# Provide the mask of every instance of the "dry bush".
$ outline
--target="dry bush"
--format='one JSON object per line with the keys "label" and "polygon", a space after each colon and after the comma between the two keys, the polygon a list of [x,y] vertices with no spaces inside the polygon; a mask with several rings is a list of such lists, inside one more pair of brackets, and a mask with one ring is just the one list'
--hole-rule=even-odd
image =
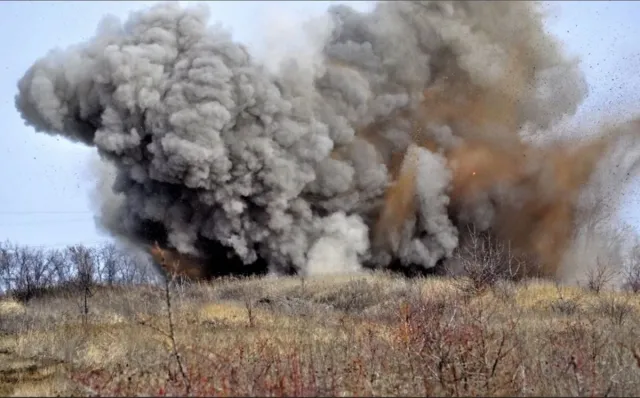
{"label": "dry bush", "polygon": [[480,233],[470,228],[461,245],[456,251],[453,262],[448,267],[447,273],[454,278],[459,289],[471,295],[478,294],[493,288],[501,281],[509,281],[518,280],[525,276],[530,276],[535,273],[534,263],[528,259],[513,252],[509,242],[503,242],[494,238],[488,233]]}
{"label": "dry bush", "polygon": [[629,258],[626,265],[624,273],[624,287],[634,293],[640,292],[640,243],[636,243],[630,252]]}
{"label": "dry bush", "polygon": [[336,309],[344,312],[361,311],[375,304],[379,301],[379,292],[374,285],[364,279],[360,279],[349,282],[337,289],[326,293],[318,299],[319,302],[330,305]]}
{"label": "dry bush", "polygon": [[[586,318],[579,322],[573,321],[567,322],[547,331],[546,345],[543,350],[538,350],[546,366],[539,369],[530,369],[530,373],[538,379],[538,394],[542,395],[603,396],[611,395],[616,396],[626,395],[638,388],[637,380],[628,379],[624,380],[625,374],[637,373],[637,368],[633,362],[629,363],[629,357],[620,346],[616,344],[617,336],[606,327],[607,323],[593,318]],[[542,384],[542,380],[553,380],[553,383]]]}
{"label": "dry bush", "polygon": [[253,276],[244,278],[230,277],[221,278],[215,282],[209,295],[210,299],[226,301],[236,301],[242,303],[247,309],[251,308],[260,300],[268,296],[269,281],[258,277]]}
{"label": "dry bush", "polygon": [[556,281],[555,285],[555,289],[558,297],[558,299],[550,303],[549,307],[552,313],[559,315],[566,316],[571,316],[578,315],[582,309],[581,297],[565,297],[563,289],[560,283]]}
{"label": "dry bush", "polygon": [[[191,382],[186,370],[182,355],[178,347],[178,343],[176,337],[176,330],[174,316],[174,310],[172,296],[172,287],[176,284],[177,274],[165,274],[163,290],[164,295],[163,300],[166,307],[166,313],[167,329],[163,329],[155,327],[155,329],[168,338],[171,344],[171,349],[172,359],[174,360],[184,385],[184,394],[188,396],[191,391]],[[174,263],[170,268],[166,262],[165,256],[160,248],[161,261],[160,265],[164,270],[179,269],[179,262]],[[145,322],[140,322],[144,325],[150,325]]]}
{"label": "dry bush", "polygon": [[504,305],[515,305],[515,300],[516,294],[519,288],[517,284],[512,281],[506,280],[501,280],[492,287],[492,291],[494,296],[500,300]]}
{"label": "dry bush", "polygon": [[561,315],[568,316],[572,316],[576,314],[581,310],[580,303],[573,299],[567,299],[561,298],[554,302],[550,304],[550,309],[555,313]]}
{"label": "dry bush", "polygon": [[336,310],[348,313],[360,313],[369,308],[391,302],[396,302],[411,293],[412,285],[403,281],[391,278],[382,280],[371,278],[361,277],[336,286],[330,286],[310,298],[317,303],[331,306]]}
{"label": "dry bush", "polygon": [[609,318],[614,325],[620,326],[625,322],[627,318],[634,314],[634,308],[629,302],[629,298],[613,296],[606,297],[601,297],[595,308],[597,312]]}
{"label": "dry bush", "polygon": [[[50,303],[51,315],[46,315],[47,301],[32,300],[18,316],[33,320],[13,337],[22,354],[67,360],[73,381],[84,387],[84,394],[119,396],[146,395],[185,395],[188,385],[189,395],[290,396],[419,396],[523,395],[544,396],[597,395],[630,396],[640,391],[640,364],[636,362],[636,331],[640,324],[635,309],[640,303],[636,295],[602,294],[597,296],[575,288],[564,288],[543,282],[526,287],[514,283],[496,282],[491,291],[507,290],[506,299],[499,294],[477,295],[467,300],[445,278],[405,281],[384,275],[369,275],[357,278],[305,279],[305,299],[289,296],[302,283],[296,278],[229,280],[207,284],[168,285],[169,290],[157,287],[95,289],[88,333],[82,333],[74,298],[58,298]],[[318,311],[317,316],[305,316],[301,310],[280,311],[279,304],[307,303],[310,311]],[[252,323],[247,315],[246,298],[260,296],[263,300],[252,301]],[[117,322],[108,319],[108,310],[128,315]],[[556,309],[564,305],[558,302],[575,303],[574,310]],[[144,318],[148,325],[142,326],[133,320]],[[71,309],[74,316],[62,316]],[[182,366],[175,360],[178,353]]]}
{"label": "dry bush", "polygon": [[625,287],[629,290],[634,293],[640,293],[640,262],[636,265],[634,264],[633,266],[625,271]]}
{"label": "dry bush", "polygon": [[[265,335],[240,329],[217,337],[208,337],[206,344],[195,350],[185,349],[186,370],[194,395],[324,396],[353,395],[510,394],[516,390],[509,375],[519,358],[516,354],[518,342],[512,331],[518,322],[490,329],[483,326],[492,321],[491,314],[457,308],[451,313],[445,301],[415,297],[396,310],[396,318],[387,334],[377,333],[381,329],[347,321],[349,325],[337,330],[331,330],[326,338],[309,328],[291,330],[280,328],[277,335]],[[104,394],[118,394],[172,395],[184,393],[184,380],[174,374],[160,380],[138,372],[111,382],[107,373],[78,372],[75,379],[90,384]]]}
{"label": "dry bush", "polygon": [[597,294],[599,294],[604,289],[610,286],[618,275],[618,271],[612,266],[598,258],[595,266],[589,269],[586,274],[586,280],[585,285],[587,289]]}

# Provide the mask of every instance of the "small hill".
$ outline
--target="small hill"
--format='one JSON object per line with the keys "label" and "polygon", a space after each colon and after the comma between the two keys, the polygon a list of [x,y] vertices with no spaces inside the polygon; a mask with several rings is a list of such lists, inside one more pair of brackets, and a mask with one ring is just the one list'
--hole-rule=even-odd
{"label": "small hill", "polygon": [[600,395],[627,396],[640,394],[640,352],[636,332],[640,324],[640,296],[629,293],[593,292],[575,287],[562,287],[538,280],[499,284],[481,291],[464,290],[462,281],[442,278],[406,279],[382,273],[339,277],[226,279],[210,283],[170,286],[171,326],[167,312],[165,289],[158,287],[97,288],[88,299],[89,315],[83,315],[83,294],[58,292],[21,303],[4,299],[0,304],[0,396],[49,395],[282,395],[307,396],[348,395],[512,395]]}

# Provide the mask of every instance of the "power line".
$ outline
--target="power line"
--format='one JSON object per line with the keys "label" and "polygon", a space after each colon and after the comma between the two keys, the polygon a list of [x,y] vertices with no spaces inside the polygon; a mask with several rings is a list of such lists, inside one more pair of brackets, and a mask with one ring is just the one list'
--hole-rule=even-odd
{"label": "power line", "polygon": [[68,211],[48,210],[44,210],[42,211],[0,211],[0,215],[13,215],[34,214],[95,214],[90,211]]}
{"label": "power line", "polygon": [[74,223],[81,222],[88,223],[94,221],[91,219],[84,218],[86,219],[77,219],[41,220],[31,220],[31,222],[17,223],[0,223],[0,227],[16,227],[31,226],[52,225],[70,223]]}
{"label": "power line", "polygon": [[[103,245],[108,244],[114,241],[106,239],[105,240],[93,241],[80,241],[65,243],[39,244],[16,244],[16,246],[21,247],[26,247],[36,249],[49,249],[64,248],[79,245],[89,247]],[[9,251],[13,250],[10,247]],[[14,242],[8,241],[10,243]]]}
{"label": "power line", "polygon": [[90,246],[111,243],[114,241],[105,239],[106,240],[92,241],[87,241],[83,242],[81,241],[66,243],[41,244],[37,245],[27,245],[33,247],[38,247],[55,248],[73,246],[77,245]]}

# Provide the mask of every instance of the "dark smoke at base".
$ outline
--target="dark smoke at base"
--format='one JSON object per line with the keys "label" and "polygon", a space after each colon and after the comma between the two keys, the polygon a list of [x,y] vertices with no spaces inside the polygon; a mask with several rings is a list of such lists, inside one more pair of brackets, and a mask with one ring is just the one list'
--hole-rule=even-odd
{"label": "dark smoke at base", "polygon": [[[172,257],[192,265],[199,277],[258,271],[310,274],[357,271],[362,267],[430,270],[452,257],[459,244],[460,226],[471,225],[517,243],[518,251],[536,256],[548,276],[555,276],[587,210],[580,198],[596,177],[607,179],[606,161],[613,147],[619,148],[619,130],[602,129],[599,141],[554,143],[554,124],[575,112],[588,90],[577,62],[562,55],[558,43],[545,32],[538,4],[519,2],[423,2],[379,3],[372,12],[360,13],[346,6],[331,7],[323,21],[325,29],[310,29],[309,52],[284,59],[277,72],[261,65],[225,32],[209,26],[206,7],[182,9],[176,3],[162,4],[131,15],[125,23],[106,17],[91,40],[63,51],[51,52],[33,65],[19,82],[16,104],[28,126],[95,147],[105,163],[115,167],[115,176],[100,174],[95,199],[102,226],[116,236],[151,252],[156,243]],[[538,146],[524,140],[524,132],[542,137]],[[635,160],[626,165],[628,171],[636,166]]]}
{"label": "dark smoke at base", "polygon": [[[215,241],[200,237],[197,243],[198,256],[180,255],[164,248],[162,260],[156,253],[153,246],[146,251],[152,253],[153,263],[161,273],[167,271],[164,267],[166,262],[177,262],[178,271],[177,275],[191,276],[185,272],[185,268],[195,268],[196,275],[191,279],[200,279],[204,280],[227,276],[247,276],[266,275],[268,271],[268,265],[264,260],[260,259],[251,264],[244,264],[240,258],[227,248]],[[168,247],[167,235],[162,224],[150,222],[143,222],[140,226],[141,230],[138,235],[144,237],[146,241],[150,241],[162,248]]]}

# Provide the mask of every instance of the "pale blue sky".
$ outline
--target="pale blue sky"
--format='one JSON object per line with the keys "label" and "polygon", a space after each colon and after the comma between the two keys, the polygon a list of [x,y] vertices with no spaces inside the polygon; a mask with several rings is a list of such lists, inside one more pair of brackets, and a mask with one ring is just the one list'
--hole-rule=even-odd
{"label": "pale blue sky", "polygon": [[[0,61],[0,190],[0,241],[7,239],[17,243],[57,247],[75,243],[93,244],[109,239],[96,229],[89,203],[89,194],[92,184],[88,167],[93,150],[35,132],[25,126],[14,107],[17,80],[36,59],[54,47],[64,47],[86,39],[92,35],[101,17],[108,13],[124,18],[130,11],[142,8],[153,2],[50,2],[2,1],[0,5],[0,47],[5,54]],[[561,38],[569,52],[580,56],[591,87],[591,94],[578,116],[581,121],[601,112],[629,115],[633,109],[640,109],[640,27],[637,22],[640,14],[640,2],[574,2],[552,2],[553,14],[548,20],[549,30]],[[264,38],[260,33],[265,25],[273,29],[308,16],[320,14],[330,2],[209,2],[213,19],[221,22],[232,30],[236,39],[258,49]],[[629,194],[623,218],[640,226],[640,212],[634,210],[640,198],[639,194]],[[352,6],[362,9],[370,7],[366,2],[352,2]]]}

